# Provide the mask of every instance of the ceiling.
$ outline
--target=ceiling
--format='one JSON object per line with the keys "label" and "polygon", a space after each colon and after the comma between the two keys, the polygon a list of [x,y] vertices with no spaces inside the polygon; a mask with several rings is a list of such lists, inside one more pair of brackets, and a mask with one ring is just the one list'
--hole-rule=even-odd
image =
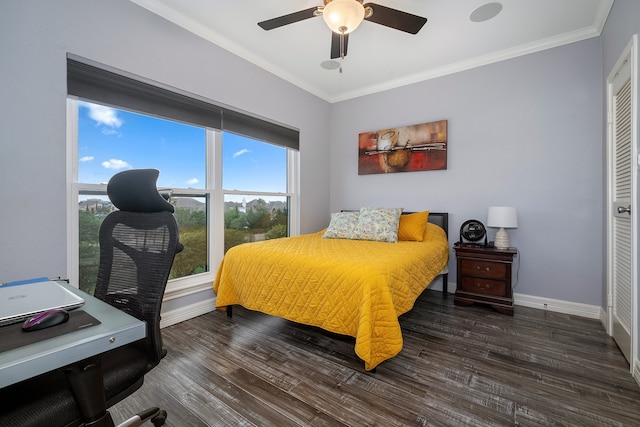
{"label": "ceiling", "polygon": [[[427,24],[415,36],[365,20],[349,37],[348,53],[344,60],[337,59],[343,70],[326,68],[330,55],[331,33],[321,17],[315,17],[267,31],[257,26],[258,22],[321,5],[321,0],[129,0],[329,102],[335,102],[381,91],[597,36],[601,32],[614,0],[375,0],[378,4],[428,18]],[[478,22],[469,18],[475,10],[486,4],[496,2],[502,5],[501,11],[493,18]]]}

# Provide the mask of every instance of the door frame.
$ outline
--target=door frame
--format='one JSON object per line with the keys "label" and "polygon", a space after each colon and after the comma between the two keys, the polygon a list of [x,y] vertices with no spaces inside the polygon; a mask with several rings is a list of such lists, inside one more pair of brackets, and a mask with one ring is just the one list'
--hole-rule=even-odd
{"label": "door frame", "polygon": [[613,84],[616,74],[623,66],[626,60],[630,60],[631,86],[631,106],[632,116],[631,121],[632,169],[631,217],[632,243],[632,250],[631,319],[630,370],[636,380],[640,385],[640,363],[639,356],[640,326],[638,308],[639,303],[638,278],[638,191],[640,187],[638,180],[638,171],[640,164],[638,133],[638,35],[634,34],[608,76],[606,82],[606,125],[606,142],[607,146],[606,155],[607,180],[606,185],[606,223],[607,293],[607,332],[611,337],[613,333],[613,247],[613,237],[611,232],[613,223],[613,169],[611,165],[613,152],[613,107],[612,102],[614,94],[612,90]]}

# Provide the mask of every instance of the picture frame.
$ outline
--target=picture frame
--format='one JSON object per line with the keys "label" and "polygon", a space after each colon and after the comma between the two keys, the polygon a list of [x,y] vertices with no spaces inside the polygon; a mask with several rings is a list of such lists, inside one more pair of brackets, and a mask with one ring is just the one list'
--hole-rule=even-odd
{"label": "picture frame", "polygon": [[439,170],[447,170],[448,130],[448,120],[440,120],[432,122],[400,127],[383,129],[376,131],[360,133],[358,141],[358,175]]}

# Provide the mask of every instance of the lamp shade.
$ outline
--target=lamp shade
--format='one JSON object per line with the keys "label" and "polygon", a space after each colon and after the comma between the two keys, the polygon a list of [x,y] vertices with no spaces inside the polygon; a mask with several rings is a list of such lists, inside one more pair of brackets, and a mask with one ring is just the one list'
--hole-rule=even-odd
{"label": "lamp shade", "polygon": [[323,12],[322,12],[324,21],[333,32],[340,34],[347,34],[355,30],[363,20],[365,15],[365,10],[363,4],[356,0],[333,0],[324,6]]}
{"label": "lamp shade", "polygon": [[491,227],[506,228],[517,228],[518,225],[517,220],[517,215],[516,208],[512,207],[490,207],[488,211],[488,215],[487,226]]}

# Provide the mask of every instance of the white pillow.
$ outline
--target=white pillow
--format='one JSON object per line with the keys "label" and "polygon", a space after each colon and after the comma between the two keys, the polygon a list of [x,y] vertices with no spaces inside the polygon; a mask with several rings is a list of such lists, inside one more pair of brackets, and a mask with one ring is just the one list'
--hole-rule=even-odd
{"label": "white pillow", "polygon": [[339,212],[331,214],[331,220],[329,225],[322,237],[324,238],[347,239],[352,239],[352,234],[358,222],[359,212]]}

